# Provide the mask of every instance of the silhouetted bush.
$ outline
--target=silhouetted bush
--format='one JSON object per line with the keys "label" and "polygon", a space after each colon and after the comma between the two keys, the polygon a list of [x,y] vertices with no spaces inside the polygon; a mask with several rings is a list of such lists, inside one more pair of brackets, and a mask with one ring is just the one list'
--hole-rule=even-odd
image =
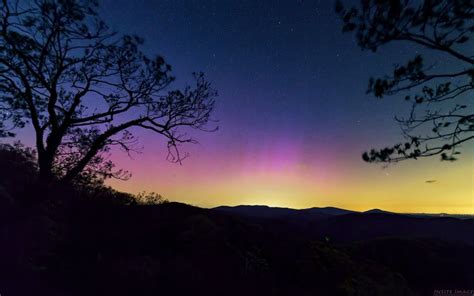
{"label": "silhouetted bush", "polygon": [[24,197],[24,192],[36,183],[37,174],[38,170],[36,164],[36,156],[34,150],[26,147],[19,142],[15,142],[14,144],[0,144],[0,198],[3,199],[2,204],[5,202],[4,198],[10,199],[9,203],[14,202],[13,198],[17,198],[16,202],[20,202],[19,198]]}
{"label": "silhouetted bush", "polygon": [[167,202],[167,200],[157,193],[153,192],[149,192],[143,191],[134,196],[137,203],[145,205],[156,205],[161,204],[165,202]]}

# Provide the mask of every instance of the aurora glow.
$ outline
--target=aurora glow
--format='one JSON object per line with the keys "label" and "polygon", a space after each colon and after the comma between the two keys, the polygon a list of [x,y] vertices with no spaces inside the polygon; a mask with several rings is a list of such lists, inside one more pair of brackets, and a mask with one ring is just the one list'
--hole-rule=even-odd
{"label": "aurora glow", "polygon": [[[166,162],[165,143],[145,132],[137,133],[145,149],[132,160],[122,154],[113,155],[118,165],[131,171],[134,177],[127,182],[111,181],[112,187],[129,192],[156,191],[170,200],[206,207],[221,205],[260,204],[298,208],[318,206],[333,206],[358,210],[377,208],[400,212],[429,212],[474,213],[474,145],[464,145],[462,161],[447,163],[434,159],[404,162],[387,168],[362,162],[361,154],[364,150],[399,141],[401,136],[392,116],[406,113],[409,107],[401,98],[390,98],[379,101],[365,93],[368,77],[387,73],[395,62],[404,62],[417,49],[404,46],[391,46],[375,54],[360,51],[350,36],[341,34],[340,24],[333,10],[333,1],[220,1],[199,1],[105,0],[102,5],[103,15],[113,28],[125,33],[136,33],[146,38],[146,52],[162,54],[173,67],[179,86],[190,80],[190,72],[203,71],[220,94],[215,116],[219,121],[220,131],[209,134],[195,134],[201,144],[182,147],[191,154],[182,166]],[[432,184],[425,180],[438,180]]]}

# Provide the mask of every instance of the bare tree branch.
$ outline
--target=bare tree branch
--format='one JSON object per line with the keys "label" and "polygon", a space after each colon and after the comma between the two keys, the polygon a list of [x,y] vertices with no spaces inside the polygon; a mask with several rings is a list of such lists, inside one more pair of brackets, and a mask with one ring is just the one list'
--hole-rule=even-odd
{"label": "bare tree branch", "polygon": [[39,0],[19,4],[2,0],[0,22],[0,120],[0,135],[14,135],[7,131],[7,123],[11,120],[13,128],[22,128],[30,122],[35,130],[40,174],[44,179],[71,182],[85,176],[96,178],[99,174],[102,178],[124,176],[124,171],[113,171],[113,164],[105,156],[112,146],[117,146],[127,153],[133,152],[136,142],[130,130],[137,128],[146,129],[167,139],[169,152],[176,156],[174,160],[180,162],[183,156],[177,149],[179,143],[194,143],[194,139],[183,136],[181,129],[215,130],[206,127],[210,121],[216,94],[202,74],[195,74],[196,85],[182,90],[170,90],[174,78],[171,74],[171,68],[160,56],[149,58],[139,50],[144,40],[136,36],[119,36],[108,28],[97,16],[97,2],[92,0],[59,1]]}
{"label": "bare tree branch", "polygon": [[402,160],[441,155],[442,160],[456,161],[461,144],[473,139],[474,129],[473,93],[474,87],[474,55],[471,51],[473,46],[468,46],[474,32],[474,2],[469,0],[442,0],[408,1],[370,0],[361,2],[359,6],[348,9],[339,1],[336,6],[336,10],[343,19],[343,32],[354,32],[360,48],[375,51],[380,47],[391,42],[407,42],[419,45],[428,50],[433,50],[443,54],[454,62],[452,72],[434,73],[433,68],[425,66],[423,55],[418,55],[401,66],[396,66],[392,74],[379,79],[370,79],[368,92],[379,98],[407,92],[405,100],[413,104],[408,118],[396,117],[406,141],[383,149],[373,149],[363,154],[363,160],[370,162],[397,162]]}

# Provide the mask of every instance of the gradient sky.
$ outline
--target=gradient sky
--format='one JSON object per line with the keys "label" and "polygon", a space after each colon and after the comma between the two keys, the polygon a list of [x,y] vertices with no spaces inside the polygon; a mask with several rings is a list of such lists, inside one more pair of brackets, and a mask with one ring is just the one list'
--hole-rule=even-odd
{"label": "gradient sky", "polygon": [[[120,32],[139,34],[147,40],[144,49],[148,54],[161,54],[173,67],[177,87],[191,81],[192,71],[203,71],[219,93],[215,118],[219,120],[219,132],[195,134],[200,143],[182,148],[191,155],[180,165],[166,162],[166,147],[163,140],[147,132],[137,131],[144,151],[131,159],[124,155],[114,155],[117,165],[133,172],[132,180],[109,182],[117,189],[131,192],[156,191],[168,199],[205,207],[221,205],[254,204],[300,208],[319,206],[334,206],[357,210],[376,208],[401,212],[431,212],[474,213],[474,145],[464,145],[461,161],[452,163],[440,162],[438,158],[405,162],[385,168],[361,161],[361,153],[369,148],[392,144],[401,140],[399,128],[393,120],[393,115],[406,113],[410,107],[399,96],[378,100],[365,94],[368,78],[389,73],[395,63],[401,63],[414,55],[417,49],[401,44],[387,47],[375,54],[361,51],[350,35],[341,34],[341,25],[333,11],[334,3],[329,0],[270,1],[192,0],[159,1],[155,0],[107,0],[102,2],[102,15],[112,27]],[[443,68],[443,60],[438,60],[439,66]],[[425,180],[438,180],[432,184]]]}

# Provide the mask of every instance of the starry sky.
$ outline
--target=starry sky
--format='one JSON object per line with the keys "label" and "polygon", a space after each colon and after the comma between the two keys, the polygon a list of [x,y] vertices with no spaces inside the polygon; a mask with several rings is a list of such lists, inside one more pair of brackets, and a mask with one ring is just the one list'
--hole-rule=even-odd
{"label": "starry sky", "polygon": [[[203,71],[219,94],[214,117],[218,120],[219,131],[212,133],[195,133],[200,144],[181,147],[191,155],[180,165],[167,162],[165,141],[144,131],[135,131],[144,147],[141,153],[130,158],[125,155],[112,155],[118,166],[133,172],[132,180],[108,182],[115,188],[129,192],[156,191],[168,199],[205,207],[221,205],[255,204],[299,208],[318,206],[334,206],[357,210],[376,208],[401,212],[431,212],[474,213],[473,153],[464,153],[462,160],[454,163],[440,162],[438,158],[404,162],[384,168],[379,165],[363,163],[361,153],[367,149],[392,144],[401,140],[399,128],[393,120],[394,115],[407,113],[410,107],[400,96],[378,100],[365,93],[369,77],[389,73],[395,63],[403,63],[420,49],[402,43],[386,47],[375,54],[360,50],[351,36],[341,34],[341,24],[334,12],[334,3],[330,0],[241,1],[225,0],[104,0],[101,5],[101,14],[111,27],[122,33],[137,34],[145,38],[144,51],[150,55],[160,54],[172,65],[177,87],[192,83],[192,71]],[[473,150],[473,146],[466,145],[462,151]],[[425,180],[437,180],[429,184]]]}

